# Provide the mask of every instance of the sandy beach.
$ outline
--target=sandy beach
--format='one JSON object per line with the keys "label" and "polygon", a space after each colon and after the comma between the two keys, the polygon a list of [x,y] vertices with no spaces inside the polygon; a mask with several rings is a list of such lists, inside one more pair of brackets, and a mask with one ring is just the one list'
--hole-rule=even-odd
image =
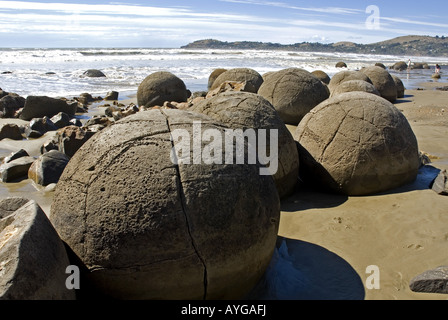
{"label": "sandy beach", "polygon": [[[448,169],[448,146],[446,139],[448,132],[448,92],[434,89],[448,84],[440,83],[422,83],[423,90],[406,90],[405,97],[398,100],[395,104],[406,116],[417,137],[420,150],[429,153],[432,163],[421,169],[418,179],[412,184],[379,195],[356,197],[347,197],[322,193],[300,188],[291,196],[283,201],[279,233],[279,239],[288,240],[290,245],[296,243],[300,249],[306,244],[314,248],[305,255],[297,252],[296,268],[303,268],[303,273],[312,274],[313,270],[304,270],[313,266],[325,265],[330,262],[320,252],[329,252],[341,263],[327,265],[320,281],[321,291],[334,292],[333,298],[345,298],[344,294],[351,290],[353,282],[358,289],[350,298],[370,300],[446,300],[448,296],[440,294],[414,293],[409,288],[410,280],[424,271],[448,264],[448,256],[445,252],[448,246],[448,197],[439,195],[427,187],[440,170]],[[36,200],[49,216],[52,194],[35,185],[28,180],[17,183],[0,183],[0,198],[12,196],[22,196]],[[18,142],[5,139],[0,142],[0,157],[23,148],[33,156],[38,156],[41,144],[52,136],[46,135],[40,139]],[[369,266],[378,266],[380,273],[380,289],[366,289],[366,282],[369,275],[366,271]],[[1,123],[15,123],[21,121],[16,119],[0,119]],[[132,97],[122,102],[125,104],[137,101]],[[278,277],[287,281],[289,275]],[[313,288],[312,281],[305,290]],[[296,127],[288,126],[293,132]],[[347,268],[355,272],[347,273]],[[277,293],[276,297],[285,298]],[[295,299],[294,295],[286,298]],[[295,253],[290,251],[291,257]]]}

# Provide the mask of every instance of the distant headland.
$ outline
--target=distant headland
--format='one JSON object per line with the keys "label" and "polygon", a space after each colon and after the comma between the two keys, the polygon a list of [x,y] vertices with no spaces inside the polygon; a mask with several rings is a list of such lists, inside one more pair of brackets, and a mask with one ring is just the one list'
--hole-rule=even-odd
{"label": "distant headland", "polygon": [[443,36],[439,37],[409,35],[371,44],[359,44],[351,42],[340,42],[327,44],[306,42],[291,44],[281,44],[277,43],[244,41],[229,42],[212,39],[198,40],[181,47],[185,49],[239,49],[268,50],[281,50],[311,52],[337,52],[346,53],[369,54],[403,55],[410,56],[431,56],[448,57],[448,37]]}

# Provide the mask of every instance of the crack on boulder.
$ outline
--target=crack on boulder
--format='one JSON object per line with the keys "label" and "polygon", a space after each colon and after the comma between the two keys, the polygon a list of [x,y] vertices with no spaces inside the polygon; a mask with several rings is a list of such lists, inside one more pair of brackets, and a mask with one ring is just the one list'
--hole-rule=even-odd
{"label": "crack on boulder", "polygon": [[[180,203],[182,207],[182,210],[185,216],[188,231],[191,241],[193,247],[197,256],[201,262],[204,268],[204,291],[203,300],[206,300],[207,296],[208,279],[207,268],[204,258],[201,255],[198,249],[195,241],[191,231],[191,223],[189,218],[187,212],[185,204],[185,196],[184,192],[183,183],[181,177],[180,169],[178,164],[175,165],[177,177],[179,182],[179,189]],[[171,128],[169,120],[169,116],[161,109],[159,110],[166,119],[166,123],[171,136]],[[175,147],[174,143],[174,139],[172,137],[171,142],[173,148]]]}

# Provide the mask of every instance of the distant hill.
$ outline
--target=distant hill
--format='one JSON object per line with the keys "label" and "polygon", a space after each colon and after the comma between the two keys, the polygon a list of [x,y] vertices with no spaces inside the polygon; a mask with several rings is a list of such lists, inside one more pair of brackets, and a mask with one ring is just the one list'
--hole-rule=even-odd
{"label": "distant hill", "polygon": [[371,53],[393,55],[426,56],[448,56],[448,37],[435,37],[410,35],[370,44],[359,44],[351,42],[340,42],[328,44],[304,42],[286,45],[275,43],[254,42],[248,41],[226,42],[213,39],[198,40],[181,47],[187,49],[239,49],[274,50],[285,50],[311,52],[309,51],[330,52],[353,53],[367,54]]}

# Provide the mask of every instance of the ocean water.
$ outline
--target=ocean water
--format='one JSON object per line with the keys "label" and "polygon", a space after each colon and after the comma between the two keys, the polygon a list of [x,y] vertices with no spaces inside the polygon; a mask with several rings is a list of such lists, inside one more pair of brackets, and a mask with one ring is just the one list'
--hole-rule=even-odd
{"label": "ocean water", "polygon": [[[302,68],[309,71],[320,70],[325,71],[330,77],[342,70],[335,67],[337,62],[345,61],[351,71],[380,62],[390,66],[399,61],[407,61],[410,57],[413,62],[425,62],[431,65],[432,70],[413,70],[409,73],[405,72],[397,73],[408,89],[413,88],[420,82],[429,80],[435,64],[439,62],[443,69],[448,68],[448,58],[391,56],[332,53],[247,50],[211,50],[163,49],[110,48],[108,49],[0,49],[0,88],[9,92],[14,92],[25,97],[29,95],[45,95],[53,97],[75,96],[85,92],[101,95],[113,90],[120,92],[121,96],[135,94],[140,83],[149,74],[159,71],[169,71],[181,78],[192,92],[206,90],[209,75],[215,68],[237,68],[244,67],[251,68],[262,74],[291,67]],[[81,76],[87,69],[98,69],[106,74],[107,78],[89,78]]]}

